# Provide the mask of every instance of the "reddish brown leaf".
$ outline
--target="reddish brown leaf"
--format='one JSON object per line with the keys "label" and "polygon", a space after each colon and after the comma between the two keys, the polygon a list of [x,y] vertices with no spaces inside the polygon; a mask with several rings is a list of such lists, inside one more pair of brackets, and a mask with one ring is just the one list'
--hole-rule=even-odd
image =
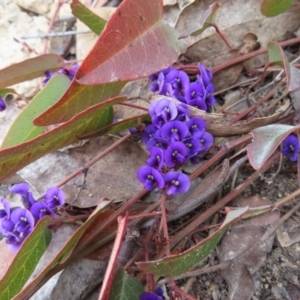
{"label": "reddish brown leaf", "polygon": [[80,84],[90,85],[94,85],[112,82],[133,80],[147,76],[174,63],[180,53],[184,51],[184,47],[182,43],[178,41],[178,35],[176,31],[162,22],[163,10],[162,0],[127,0],[122,3],[111,17],[96,44],[78,70],[78,80]]}

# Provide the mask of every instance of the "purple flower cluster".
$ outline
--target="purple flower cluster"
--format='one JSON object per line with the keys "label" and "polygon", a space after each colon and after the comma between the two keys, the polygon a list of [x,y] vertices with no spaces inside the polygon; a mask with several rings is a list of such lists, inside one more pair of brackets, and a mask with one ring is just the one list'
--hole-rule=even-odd
{"label": "purple flower cluster", "polygon": [[206,131],[206,124],[204,120],[198,117],[190,118],[190,113],[185,103],[180,103],[178,106],[169,99],[163,98],[162,99],[152,102],[149,108],[149,113],[152,119],[152,124],[147,126],[142,134],[142,139],[150,153],[150,157],[147,161],[147,165],[140,168],[137,173],[137,177],[144,185],[147,190],[151,190],[155,184],[161,189],[165,187],[168,195],[174,195],[187,192],[190,186],[190,181],[187,175],[175,170],[189,160],[193,163],[197,163],[201,157],[198,157],[213,145],[213,136]]}
{"label": "purple flower cluster", "polygon": [[71,81],[75,77],[77,70],[80,67],[76,64],[69,68],[63,68],[57,72],[46,71],[45,74],[46,77],[43,81],[44,86],[53,76],[58,74],[62,74],[66,75]]}
{"label": "purple flower cluster", "polygon": [[6,108],[6,104],[5,100],[1,97],[0,98],[0,112],[4,111]]}
{"label": "purple flower cluster", "polygon": [[0,230],[3,236],[7,239],[7,243],[10,247],[12,251],[16,252],[24,240],[30,233],[33,229],[37,221],[46,215],[55,216],[55,209],[64,204],[65,200],[64,194],[62,190],[56,187],[50,187],[46,192],[42,201],[36,201],[30,191],[27,183],[19,183],[21,184],[16,184],[9,189],[12,192],[21,196],[22,202],[25,208],[17,207],[11,208],[9,202],[3,198],[0,201],[3,207],[0,211]]}
{"label": "purple flower cluster", "polygon": [[213,95],[214,91],[214,86],[211,82],[212,77],[212,73],[208,70],[202,65],[198,63],[198,66],[200,73],[197,77],[196,81],[191,82],[187,74],[183,71],[172,68],[168,68],[150,76],[152,82],[150,86],[150,90],[154,92],[158,92],[158,94],[176,98],[177,99],[182,102],[198,108],[199,109],[206,111],[215,104],[216,100]]}
{"label": "purple flower cluster", "polygon": [[290,160],[294,162],[298,160],[299,144],[299,142],[297,136],[293,134],[292,134],[288,136],[287,136],[283,142],[283,144],[282,151],[283,155],[289,155]]}
{"label": "purple flower cluster", "polygon": [[139,298],[139,300],[161,300],[162,298],[163,293],[164,293],[162,288],[161,287],[157,287],[156,289],[156,293],[155,294],[150,292],[146,292],[142,293],[142,294]]}

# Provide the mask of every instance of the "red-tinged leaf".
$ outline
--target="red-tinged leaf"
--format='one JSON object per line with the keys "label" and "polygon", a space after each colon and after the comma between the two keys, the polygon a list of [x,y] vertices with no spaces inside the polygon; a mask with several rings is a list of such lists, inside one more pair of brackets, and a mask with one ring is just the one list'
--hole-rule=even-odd
{"label": "red-tinged leaf", "polygon": [[8,94],[14,94],[16,93],[14,89],[8,88],[4,89],[1,89],[0,92],[0,97],[4,97]]}
{"label": "red-tinged leaf", "polygon": [[122,131],[123,130],[135,127],[136,126],[140,123],[146,122],[151,120],[149,114],[142,114],[144,115],[140,115],[130,118],[126,119],[116,123],[108,125],[95,132],[92,133],[84,136],[80,136],[79,138],[84,139],[96,137],[105,134],[110,134]]}
{"label": "red-tinged leaf", "polygon": [[40,273],[37,277],[36,277],[28,284],[23,289],[19,294],[15,296],[14,300],[19,300],[28,299],[31,295],[37,285],[44,280],[47,275],[56,265],[61,264],[67,260],[71,254],[78,241],[83,234],[100,214],[103,212],[110,203],[110,202],[107,201],[100,203],[93,213],[83,225],[78,228],[70,238],[66,242],[63,248],[59,251],[55,257]]}
{"label": "red-tinged leaf", "polygon": [[47,84],[30,102],[21,112],[11,126],[4,139],[0,148],[2,149],[14,146],[34,138],[43,132],[45,127],[37,127],[33,125],[33,119],[52,105],[59,99],[68,87],[70,83],[70,81],[68,77],[62,74],[52,77]]}
{"label": "red-tinged leaf", "polygon": [[120,215],[118,218],[118,228],[114,244],[107,268],[106,267],[106,272],[103,280],[101,289],[99,297],[99,299],[105,299],[108,297],[111,287],[115,272],[115,268],[117,261],[117,259],[121,249],[123,238],[127,228],[127,224],[129,213],[128,215],[128,211],[123,219]]}
{"label": "red-tinged leaf", "polygon": [[105,27],[106,21],[91,11],[85,6],[80,2],[77,0],[72,0],[71,7],[73,15],[74,15],[81,21],[91,29],[92,31],[98,35],[100,35],[104,28]]}
{"label": "red-tinged leaf", "polygon": [[289,8],[290,5],[292,4],[293,0],[262,0],[261,5],[261,13],[267,17],[272,17],[278,15],[282,13]]}
{"label": "red-tinged leaf", "polygon": [[132,276],[127,274],[127,273],[124,269],[120,269],[117,273],[114,279],[110,295],[109,294],[108,300],[139,300],[140,296],[144,291],[142,284],[138,281]]}
{"label": "red-tinged leaf", "polygon": [[257,128],[252,131],[253,139],[252,143],[248,145],[247,150],[247,154],[251,165],[255,170],[259,170],[268,159],[274,152],[287,135],[288,135],[297,129],[297,127],[281,124],[273,124]]}
{"label": "red-tinged leaf", "polygon": [[193,25],[183,33],[180,35],[179,39],[185,38],[189,36],[196,36],[200,34],[215,23],[215,20],[217,16],[217,13],[221,5],[217,2],[216,2],[212,4],[211,4],[201,17],[200,20],[197,25]]}
{"label": "red-tinged leaf", "polygon": [[95,131],[103,127],[112,122],[113,118],[113,112],[111,106],[127,99],[124,97],[116,97],[95,105],[82,112],[69,121],[61,125],[50,131],[45,133],[34,139],[16,146],[4,149],[0,151],[0,181],[44,155],[58,149],[79,141],[78,136],[82,136]]}
{"label": "red-tinged leaf", "polygon": [[58,70],[64,66],[64,61],[62,57],[58,55],[54,54],[44,54],[39,56],[25,60],[19,63],[12,65],[0,70],[0,88],[4,88],[24,81],[33,79],[37,77],[43,76],[46,70],[54,71]]}
{"label": "red-tinged leaf", "polygon": [[141,270],[160,276],[176,276],[181,274],[187,271],[194,266],[202,261],[208,256],[218,243],[228,227],[235,221],[237,221],[242,215],[246,213],[249,207],[245,207],[239,209],[230,211],[227,215],[223,224],[217,231],[207,238],[203,240],[199,243],[190,249],[178,255],[172,255],[165,258],[157,261],[145,262],[140,262],[136,263]]}
{"label": "red-tinged leaf", "polygon": [[289,63],[284,52],[280,46],[276,43],[272,42],[268,44],[268,48],[269,60],[270,62],[281,66],[284,67],[285,72],[287,77],[287,88],[288,92],[291,92],[299,89],[300,87],[300,71]]}
{"label": "red-tinged leaf", "polygon": [[48,215],[38,222],[34,229],[27,238],[26,238],[6,273],[0,282],[0,300],[11,300],[23,287],[34,270],[41,257],[47,248],[51,240],[51,233],[47,228],[50,218]]}
{"label": "red-tinged leaf", "polygon": [[[76,76],[71,85],[62,98],[53,106],[34,120],[35,126],[43,126],[65,122],[81,111],[95,104],[112,97],[116,96],[127,81],[147,76],[173,64],[177,59],[179,54],[185,50],[181,42],[177,41],[177,33],[170,27],[162,22],[162,18],[163,8],[161,0],[127,0],[122,2],[112,17],[110,18],[96,44],[77,71]],[[81,84],[92,85],[94,86],[85,86]]]}
{"label": "red-tinged leaf", "polygon": [[119,92],[126,82],[122,82],[114,83],[98,86],[81,86],[77,82],[73,80],[71,84],[65,93],[59,101],[50,108],[35,119],[33,123],[37,126],[45,126],[65,122],[69,120],[84,110],[100,102],[111,98],[116,96]]}
{"label": "red-tinged leaf", "polygon": [[178,34],[173,28],[162,22],[163,12],[163,5],[161,0],[127,0],[122,2],[115,12],[111,17],[96,44],[82,64],[78,71],[76,78],[80,84],[87,85],[97,85],[110,82],[136,80],[150,75],[173,64],[177,59],[180,53],[185,51],[184,45],[178,41]]}

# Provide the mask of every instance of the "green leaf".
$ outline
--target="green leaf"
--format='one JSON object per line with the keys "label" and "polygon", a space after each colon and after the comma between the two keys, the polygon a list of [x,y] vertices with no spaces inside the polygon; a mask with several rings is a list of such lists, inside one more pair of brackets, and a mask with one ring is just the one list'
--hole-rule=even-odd
{"label": "green leaf", "polygon": [[93,223],[103,212],[110,203],[111,202],[105,202],[98,206],[93,213],[83,225],[79,227],[69,239],[66,243],[64,247],[60,250],[53,260],[41,271],[39,275],[32,280],[13,300],[18,300],[29,299],[28,295],[30,295],[32,291],[47,275],[55,266],[64,262],[68,259],[77,243],[81,237],[85,232]]}
{"label": "green leaf", "polygon": [[47,248],[51,240],[51,233],[47,228],[50,218],[51,217],[46,216],[38,222],[34,229],[24,242],[15,257],[12,263],[4,276],[0,282],[0,300],[11,300],[23,287],[34,270],[41,257]]}
{"label": "green leaf", "polygon": [[39,56],[25,60],[19,63],[12,65],[0,70],[0,89],[15,84],[19,83],[24,81],[33,79],[37,77],[44,76],[44,72],[47,70],[54,71],[58,70],[64,66],[64,61],[62,57],[58,55],[54,54],[44,54]]}
{"label": "green leaf", "polygon": [[215,23],[215,20],[217,16],[217,13],[221,5],[219,3],[215,2],[216,3],[211,4],[201,17],[198,25],[193,25],[183,33],[180,35],[179,39],[185,38],[189,36],[195,36],[199,35]]}
{"label": "green leaf", "polygon": [[120,269],[117,273],[112,284],[112,286],[110,294],[108,298],[108,300],[139,300],[139,296],[144,292],[142,284],[133,277],[127,274],[125,270],[124,269]]}
{"label": "green leaf", "polygon": [[293,2],[293,0],[262,0],[261,5],[261,13],[267,17],[271,17],[276,16],[282,13],[290,7],[290,6]]}
{"label": "green leaf", "polygon": [[108,125],[97,131],[84,136],[80,136],[79,138],[84,139],[96,137],[105,134],[110,134],[120,132],[120,131],[135,127],[136,126],[140,123],[146,122],[147,121],[151,121],[149,114],[142,114],[144,115],[140,115],[130,118],[126,119],[116,123]]}
{"label": "green leaf", "polygon": [[14,89],[8,88],[4,89],[1,89],[0,92],[0,97],[4,97],[8,94],[14,94],[16,93]]}
{"label": "green leaf", "polygon": [[111,123],[113,119],[113,112],[111,106],[127,99],[124,97],[117,97],[110,99],[91,107],[77,115],[69,121],[31,140],[18,145],[0,150],[0,181],[14,173],[44,155],[58,149],[79,141],[78,136],[86,135],[99,129]]}
{"label": "green leaf", "polygon": [[103,85],[95,86],[80,86],[77,81],[72,80],[71,84],[61,99],[45,112],[35,118],[33,123],[37,126],[45,126],[64,122],[68,121],[76,115],[80,113],[84,110],[100,102],[111,98],[116,96],[125,84],[126,82],[111,83]]}
{"label": "green leaf", "polygon": [[202,261],[208,256],[218,243],[228,227],[233,222],[237,220],[247,211],[249,207],[246,207],[230,211],[227,215],[225,220],[220,229],[207,238],[201,241],[201,242],[190,249],[178,255],[173,255],[157,261],[145,262],[140,262],[136,263],[141,270],[160,276],[177,276],[187,271],[194,266]]}
{"label": "green leaf", "polygon": [[50,80],[46,85],[30,102],[21,112],[11,126],[1,146],[1,149],[17,145],[21,143],[29,140],[34,138],[43,132],[45,127],[37,127],[33,125],[33,119],[52,105],[61,97],[70,84],[70,79],[66,76],[61,74],[53,77]]}
{"label": "green leaf", "polygon": [[291,133],[296,130],[296,127],[283,124],[273,124],[257,128],[252,131],[253,139],[252,143],[248,145],[247,150],[247,154],[251,165],[255,170],[259,170],[268,159],[274,152],[287,135]]}
{"label": "green leaf", "polygon": [[95,33],[98,35],[100,35],[106,24],[106,21],[97,15],[95,14],[77,0],[73,0],[71,4],[72,13],[81,21],[86,25]]}

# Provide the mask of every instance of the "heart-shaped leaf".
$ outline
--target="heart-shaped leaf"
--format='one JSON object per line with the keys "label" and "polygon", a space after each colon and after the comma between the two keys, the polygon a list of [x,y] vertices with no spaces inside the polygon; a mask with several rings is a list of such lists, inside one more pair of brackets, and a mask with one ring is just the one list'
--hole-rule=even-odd
{"label": "heart-shaped leaf", "polygon": [[4,88],[24,81],[33,79],[37,77],[43,76],[46,70],[54,71],[58,70],[64,66],[64,61],[62,57],[58,55],[54,54],[44,54],[39,56],[25,60],[19,63],[12,65],[0,70],[0,88]]}
{"label": "heart-shaped leaf", "polygon": [[127,0],[122,2],[115,12],[108,21],[96,44],[77,71],[75,79],[62,98],[51,108],[35,119],[34,124],[38,126],[48,125],[67,121],[76,114],[94,104],[115,96],[125,84],[129,80],[133,80],[148,76],[173,64],[177,59],[180,53],[185,51],[184,45],[178,41],[178,35],[176,31],[162,22],[163,10],[162,0],[143,1],[139,0]]}
{"label": "heart-shaped leaf", "polygon": [[200,34],[215,23],[215,18],[216,20],[217,13],[221,5],[219,3],[215,2],[216,3],[211,4],[208,9],[204,12],[200,19],[200,20],[197,25],[193,25],[183,33],[180,35],[179,39],[185,38],[189,36],[196,36]]}
{"label": "heart-shaped leaf", "polygon": [[288,134],[289,134],[297,129],[297,127],[287,125],[283,124],[273,124],[257,128],[251,132],[253,136],[253,140],[251,144],[248,145],[247,150],[247,154],[251,165],[255,170],[259,170],[268,159],[273,153]]}
{"label": "heart-shaped leaf", "polygon": [[288,92],[294,91],[299,89],[300,87],[300,71],[288,62],[288,61],[284,52],[280,46],[276,43],[272,42],[268,44],[268,48],[269,60],[270,62],[281,66],[284,67],[285,72],[287,77],[287,80]]}
{"label": "heart-shaped leaf", "polygon": [[50,218],[51,217],[46,216],[38,222],[31,234],[26,238],[11,264],[6,273],[0,282],[0,300],[11,300],[22,288],[34,270],[41,257],[47,248],[51,240],[51,233],[47,228]]}
{"label": "heart-shaped leaf", "polygon": [[71,7],[73,15],[74,15],[81,21],[86,25],[95,33],[98,35],[100,35],[104,28],[106,24],[106,21],[100,17],[95,14],[77,0],[72,0]]}
{"label": "heart-shaped leaf", "polygon": [[181,274],[187,271],[194,266],[199,263],[207,257],[215,247],[231,223],[237,220],[247,211],[249,207],[246,207],[231,211],[227,215],[223,224],[217,231],[207,238],[201,241],[201,242],[190,249],[178,255],[173,255],[157,261],[145,262],[140,262],[136,263],[141,270],[160,276],[176,276]]}
{"label": "heart-shaped leaf", "polygon": [[266,16],[268,17],[272,17],[278,15],[282,13],[289,8],[290,5],[292,4],[293,0],[262,0],[261,7],[261,13]]}
{"label": "heart-shaped leaf", "polygon": [[53,77],[50,80],[47,84],[30,102],[21,112],[11,126],[2,143],[1,148],[2,149],[20,144],[21,143],[27,141],[36,137],[44,131],[44,127],[37,127],[33,125],[33,119],[52,105],[59,99],[68,87],[70,83],[69,77],[61,74]]}
{"label": "heart-shaped leaf", "polygon": [[77,115],[74,118],[50,131],[43,134],[31,140],[16,146],[0,150],[0,181],[34,161],[40,157],[46,154],[68,145],[79,141],[78,136],[83,136],[95,131],[111,123],[113,119],[113,112],[111,106],[127,99],[124,97],[115,97],[91,107]]}
{"label": "heart-shaped leaf", "polygon": [[120,269],[117,273],[115,277],[113,282],[111,291],[108,300],[139,300],[139,296],[144,292],[142,284],[133,277],[130,275],[128,275],[124,269]]}
{"label": "heart-shaped leaf", "polygon": [[48,272],[52,270],[56,265],[61,264],[67,260],[71,254],[73,250],[80,238],[89,227],[103,212],[110,203],[111,202],[105,201],[97,207],[93,213],[84,224],[77,229],[71,237],[66,243],[64,247],[60,250],[52,261],[41,271],[39,275],[32,280],[13,300],[19,300],[28,299],[35,287],[47,276]]}

